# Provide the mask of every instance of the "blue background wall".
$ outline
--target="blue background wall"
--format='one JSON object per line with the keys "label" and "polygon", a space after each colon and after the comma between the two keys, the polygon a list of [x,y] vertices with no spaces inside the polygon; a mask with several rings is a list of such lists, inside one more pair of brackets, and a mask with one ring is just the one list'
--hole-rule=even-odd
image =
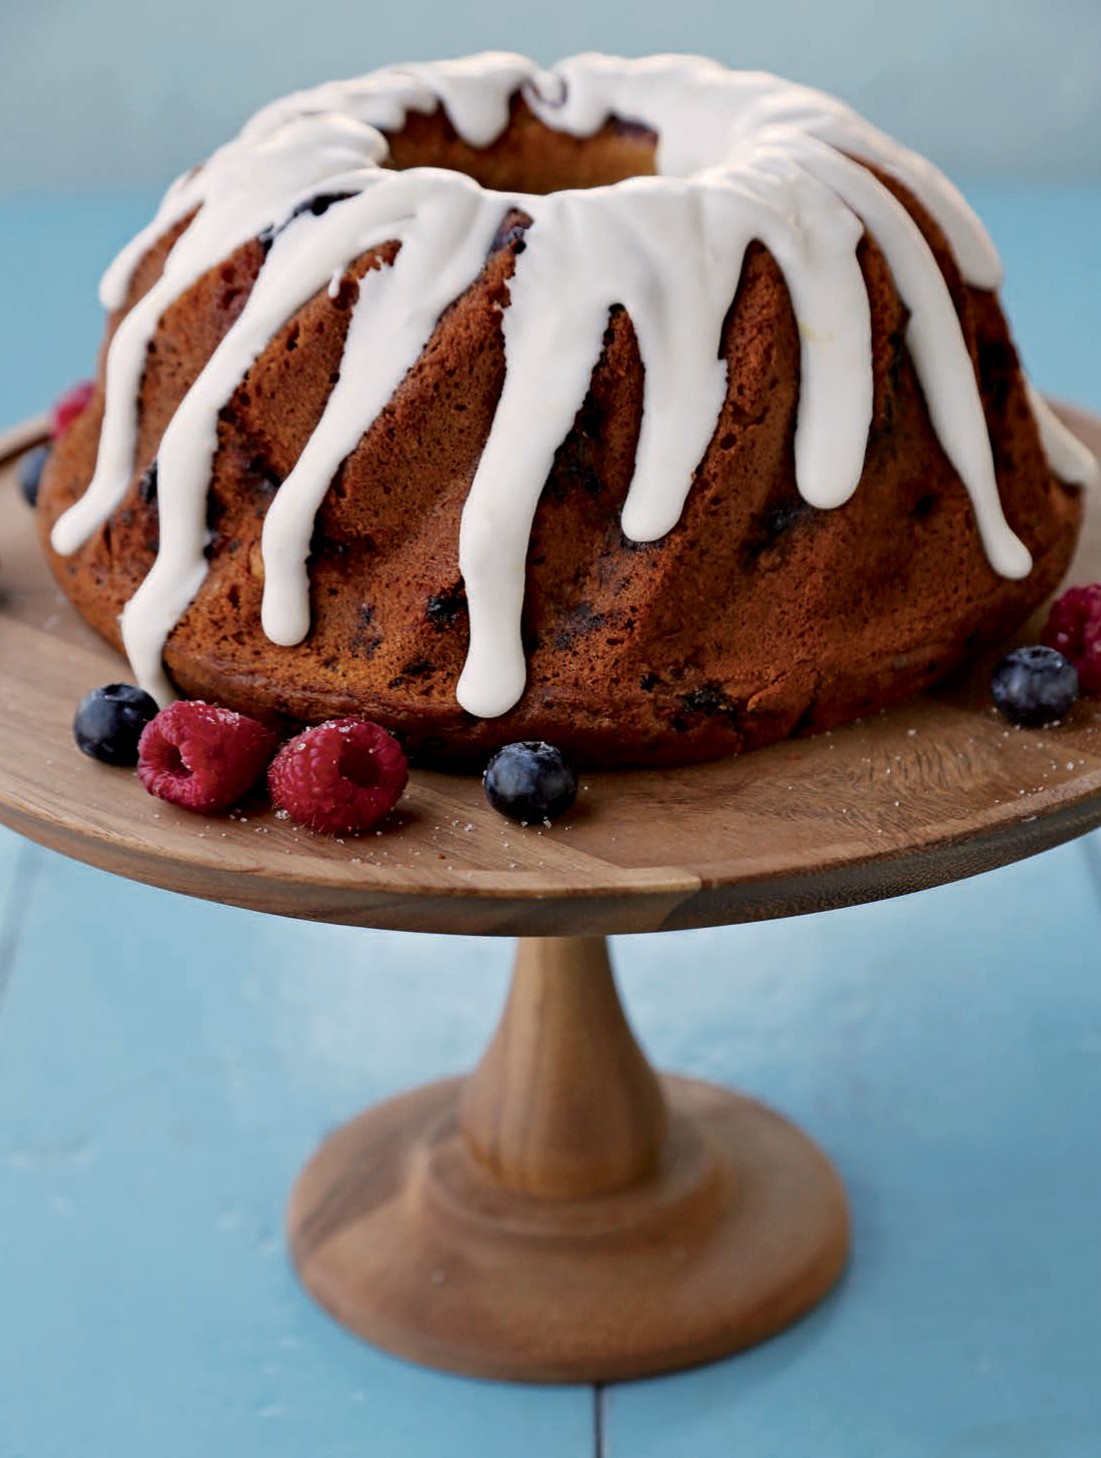
{"label": "blue background wall", "polygon": [[329,77],[360,72],[386,62],[458,54],[490,47],[524,50],[544,61],[587,47],[636,55],[659,49],[708,53],[734,66],[765,68],[839,92],[883,125],[966,179],[985,175],[1033,180],[1101,177],[1101,2],[1092,0],[769,0],[675,0],[558,0],[528,8],[512,0],[406,0],[385,4],[356,0],[33,0],[0,0],[0,187],[161,184],[230,134],[257,105],[286,90]]}

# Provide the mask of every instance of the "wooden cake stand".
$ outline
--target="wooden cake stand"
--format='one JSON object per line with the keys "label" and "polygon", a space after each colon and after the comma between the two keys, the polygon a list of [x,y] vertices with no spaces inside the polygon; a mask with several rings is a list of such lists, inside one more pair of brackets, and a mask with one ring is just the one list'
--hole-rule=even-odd
{"label": "wooden cake stand", "polygon": [[[223,821],[198,818],[146,797],[131,773],[104,768],[77,753],[69,730],[75,703],[88,688],[125,676],[119,660],[71,611],[44,568],[10,466],[0,476],[0,820],[58,851],[143,882],[271,913],[354,925],[521,937],[513,984],[499,1029],[474,1074],[416,1089],[368,1111],[328,1139],[297,1181],[287,1218],[291,1251],[304,1284],[340,1321],[372,1342],[420,1362],[486,1377],[545,1381],[626,1379],[713,1359],[765,1338],[799,1317],[832,1287],[848,1258],[846,1195],[828,1159],[795,1127],[758,1104],[713,1084],[655,1075],[634,1039],[618,998],[603,937],[610,932],[642,932],[787,916],[909,892],[996,867],[1075,837],[1101,823],[1101,702],[1082,702],[1065,725],[1045,732],[1010,729],[989,707],[986,664],[895,711],[820,737],[685,771],[587,775],[573,814],[550,830],[513,827],[486,807],[478,780],[420,772],[382,833],[341,844],[294,828],[263,809]],[[1101,501],[1093,496],[1073,580],[1101,579]],[[1101,452],[1101,420],[1067,411],[1076,430]]]}

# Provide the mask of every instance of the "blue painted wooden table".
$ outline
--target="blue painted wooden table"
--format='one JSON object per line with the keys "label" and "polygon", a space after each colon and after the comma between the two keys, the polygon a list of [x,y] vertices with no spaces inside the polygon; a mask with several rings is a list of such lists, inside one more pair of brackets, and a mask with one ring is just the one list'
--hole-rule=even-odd
{"label": "blue painted wooden table", "polygon": [[[752,1353],[705,1370],[607,1390],[510,1388],[423,1372],[363,1347],[320,1314],[298,1289],[284,1255],[280,1219],[291,1178],[325,1132],[376,1098],[473,1062],[495,1022],[509,960],[508,945],[302,925],[190,901],[77,866],[0,833],[0,1458],[522,1458],[1003,1458],[1101,1458],[1101,840],[1093,838],[997,873],[915,897],[786,923],[621,940],[617,953],[628,1004],[650,1052],[661,1064],[738,1085],[797,1119],[838,1161],[854,1201],[856,1257],[840,1291],[798,1328]],[[100,325],[92,291],[100,263],[148,212],[149,197],[0,199],[0,303],[9,329],[0,368],[0,422],[37,412],[71,379],[88,372]],[[972,189],[1007,259],[1009,305],[1029,369],[1044,389],[1101,408],[1101,188],[1059,191]]]}

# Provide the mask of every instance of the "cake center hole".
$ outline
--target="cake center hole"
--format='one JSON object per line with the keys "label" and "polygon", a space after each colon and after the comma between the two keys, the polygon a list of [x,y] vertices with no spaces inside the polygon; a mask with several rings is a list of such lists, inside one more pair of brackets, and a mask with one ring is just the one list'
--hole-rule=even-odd
{"label": "cake center hole", "polygon": [[410,113],[401,131],[387,134],[393,163],[399,170],[427,166],[463,172],[482,186],[496,191],[544,194],[562,190],[611,185],[631,177],[656,174],[657,135],[639,124],[612,119],[592,137],[577,138],[544,125],[518,97],[512,103],[509,127],[487,148],[473,148],[458,136],[442,108],[429,115]]}

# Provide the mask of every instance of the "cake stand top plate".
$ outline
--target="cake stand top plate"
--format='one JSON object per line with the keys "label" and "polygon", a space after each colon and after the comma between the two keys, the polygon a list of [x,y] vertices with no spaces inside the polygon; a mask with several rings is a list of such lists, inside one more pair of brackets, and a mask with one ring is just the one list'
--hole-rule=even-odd
{"label": "cake stand top plate", "polygon": [[[200,818],[147,797],[130,771],[106,769],[76,752],[71,736],[72,710],[87,689],[126,676],[121,661],[71,610],[44,564],[10,464],[0,472],[0,820],[39,843],[117,874],[200,897],[301,918],[388,928],[475,934],[567,935],[651,931],[794,915],[914,891],[996,867],[1060,843],[1101,824],[1101,701],[1083,701],[1064,725],[1043,732],[1011,729],[990,709],[985,666],[977,666],[940,691],[842,730],[694,769],[585,774],[576,809],[551,829],[513,826],[487,808],[478,779],[415,771],[405,798],[382,832],[340,842],[297,829],[266,810],[225,818]],[[1071,581],[1101,580],[1101,498],[1092,493]],[[1101,453],[1101,418],[1063,411],[1078,433]],[[0,438],[0,459],[12,447]]]}

